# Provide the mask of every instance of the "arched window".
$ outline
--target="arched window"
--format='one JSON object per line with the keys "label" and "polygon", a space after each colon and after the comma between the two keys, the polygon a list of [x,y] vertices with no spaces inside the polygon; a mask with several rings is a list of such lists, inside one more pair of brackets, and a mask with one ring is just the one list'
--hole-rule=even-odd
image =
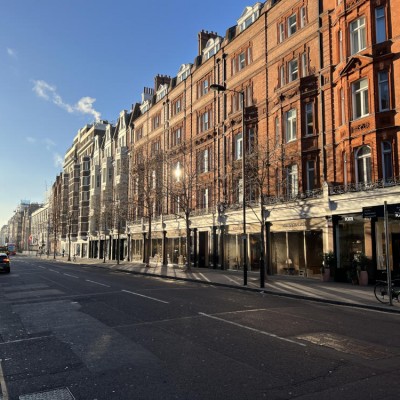
{"label": "arched window", "polygon": [[367,183],[371,181],[372,172],[371,159],[371,150],[369,146],[362,146],[357,150],[355,154],[356,174],[356,183]]}
{"label": "arched window", "polygon": [[390,142],[385,141],[381,143],[382,159],[382,173],[384,181],[386,182],[393,178],[393,174],[392,155],[392,147]]}

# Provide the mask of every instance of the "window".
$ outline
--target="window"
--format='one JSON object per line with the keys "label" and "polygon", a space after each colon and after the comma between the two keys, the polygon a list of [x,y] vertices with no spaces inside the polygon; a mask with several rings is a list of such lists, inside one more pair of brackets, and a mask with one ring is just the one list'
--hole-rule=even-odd
{"label": "window", "polygon": [[280,80],[280,86],[281,86],[285,85],[286,81],[285,83],[285,66],[283,65],[279,67],[281,68],[279,70]]}
{"label": "window", "polygon": [[379,106],[379,111],[382,111],[389,110],[389,89],[388,76],[388,72],[386,71],[379,71],[378,74],[378,84]]}
{"label": "window", "polygon": [[355,155],[356,167],[356,182],[359,184],[367,183],[371,181],[372,172],[371,169],[371,150],[369,146],[362,146],[357,150]]}
{"label": "window", "polygon": [[342,87],[340,90],[340,111],[341,125],[345,124],[346,120],[345,99],[344,94],[344,90]]}
{"label": "window", "polygon": [[352,90],[353,112],[353,119],[357,119],[365,116],[369,114],[368,99],[368,79],[362,79],[352,84]]}
{"label": "window", "polygon": [[386,141],[382,142],[381,146],[382,152],[382,172],[384,181],[386,182],[393,178],[392,154],[392,148],[390,143]]}
{"label": "window", "polygon": [[249,47],[245,50],[244,50],[239,54],[232,59],[232,74],[234,74],[242,70],[248,65],[251,63],[251,48]]}
{"label": "window", "polygon": [[242,103],[242,92],[234,92],[232,96],[232,111],[233,113],[238,111],[243,109],[242,108],[243,104]]}
{"label": "window", "polygon": [[386,41],[387,37],[386,36],[386,27],[385,12],[385,8],[383,7],[379,7],[375,9],[375,19],[376,39],[376,43],[380,43]]}
{"label": "window", "polygon": [[339,41],[338,39],[339,51],[339,58],[340,62],[342,62],[344,58],[343,51],[343,34],[342,30],[339,30],[338,35]]}
{"label": "window", "polygon": [[182,100],[183,99],[179,98],[173,102],[172,105],[172,114],[173,116],[177,114],[181,111],[182,107]]}
{"label": "window", "polygon": [[306,77],[308,74],[308,65],[307,54],[305,51],[301,56],[302,77]]}
{"label": "window", "polygon": [[202,113],[199,117],[199,129],[198,131],[199,133],[204,132],[211,128],[211,110],[209,110],[207,111]]}
{"label": "window", "polygon": [[279,117],[275,117],[275,146],[279,145],[280,137],[280,126]]}
{"label": "window", "polygon": [[315,164],[314,160],[308,160],[306,164],[307,182],[307,190],[310,191],[314,189],[315,187]]}
{"label": "window", "polygon": [[287,168],[287,195],[290,197],[296,197],[298,193],[298,172],[297,165],[292,165],[288,167]]}
{"label": "window", "polygon": [[180,127],[176,129],[172,132],[171,141],[171,146],[176,146],[180,144],[181,143],[182,133],[182,128]]}
{"label": "window", "polygon": [[297,121],[296,110],[292,109],[285,113],[286,119],[285,117],[286,123],[286,142],[289,142],[295,140],[296,138]]}
{"label": "window", "polygon": [[90,161],[84,161],[83,164],[83,169],[84,171],[88,171],[90,167]]}
{"label": "window", "polygon": [[207,209],[209,206],[209,189],[207,188],[202,188],[199,190],[198,197],[198,208],[205,209]]}
{"label": "window", "polygon": [[289,82],[296,80],[298,77],[298,60],[296,59],[289,61]]}
{"label": "window", "polygon": [[352,22],[350,25],[351,53],[352,55],[357,53],[366,48],[366,38],[365,21],[365,17],[362,17]]}
{"label": "window", "polygon": [[306,12],[306,6],[305,8],[304,6],[300,8],[300,24],[301,28],[305,27],[306,23],[306,17],[307,19]]}
{"label": "window", "polygon": [[208,77],[206,77],[198,83],[198,98],[202,97],[203,96],[208,93],[209,89],[209,82],[210,78]]}
{"label": "window", "polygon": [[136,141],[140,140],[141,138],[142,140],[143,134],[143,127],[140,127],[136,129]]}
{"label": "window", "polygon": [[160,125],[160,114],[158,114],[154,116],[152,120],[152,125],[153,129],[157,129]]}
{"label": "window", "polygon": [[235,145],[234,152],[234,156],[235,160],[239,160],[242,159],[243,149],[243,137],[242,133],[235,135],[234,143]]}
{"label": "window", "polygon": [[305,104],[305,134],[306,136],[313,135],[314,131],[314,116],[313,103],[310,102]]}
{"label": "window", "polygon": [[107,169],[103,168],[103,174],[102,172],[103,179],[103,183],[107,182],[106,181],[106,170]]}
{"label": "window", "polygon": [[297,19],[296,14],[293,14],[293,15],[289,17],[287,22],[288,26],[288,36],[290,36],[294,34],[296,32],[297,28]]}
{"label": "window", "polygon": [[280,23],[279,26],[279,42],[283,42],[285,38],[285,30],[284,23]]}
{"label": "window", "polygon": [[198,153],[197,166],[198,173],[202,173],[209,172],[211,168],[210,169],[211,159],[211,154],[210,150],[207,148],[202,150]]}

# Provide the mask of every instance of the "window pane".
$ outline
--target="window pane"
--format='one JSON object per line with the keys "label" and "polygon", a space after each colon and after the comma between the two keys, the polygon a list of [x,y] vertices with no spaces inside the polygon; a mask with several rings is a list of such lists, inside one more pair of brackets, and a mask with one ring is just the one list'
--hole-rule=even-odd
{"label": "window pane", "polygon": [[385,9],[384,7],[380,7],[375,10],[376,26],[376,43],[380,43],[386,40],[386,30],[385,13]]}

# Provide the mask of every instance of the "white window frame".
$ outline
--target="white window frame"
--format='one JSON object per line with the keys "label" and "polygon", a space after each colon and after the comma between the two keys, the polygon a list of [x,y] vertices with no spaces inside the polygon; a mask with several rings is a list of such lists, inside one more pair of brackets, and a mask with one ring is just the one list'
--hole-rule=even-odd
{"label": "white window frame", "polygon": [[304,6],[300,8],[300,27],[303,28],[305,27],[307,20],[306,6]]}
{"label": "white window frame", "polygon": [[301,56],[301,63],[302,73],[302,77],[306,77],[308,74],[308,67],[307,52],[303,52]]}
{"label": "white window frame", "polygon": [[359,119],[369,115],[369,102],[368,79],[364,78],[353,83],[352,86],[352,96],[353,116],[353,120]]}
{"label": "white window frame", "polygon": [[286,134],[286,143],[296,140],[297,122],[297,113],[296,109],[291,109],[285,113]]}
{"label": "white window frame", "polygon": [[281,87],[285,85],[286,84],[285,73],[285,65],[281,65],[279,68],[280,81],[280,85]]}
{"label": "white window frame", "polygon": [[350,43],[351,55],[358,53],[366,48],[366,30],[365,17],[363,16],[350,23]]}
{"label": "white window frame", "polygon": [[[355,153],[356,175],[356,180],[357,184],[365,184],[371,182],[372,172],[371,147],[364,145],[357,149]],[[364,153],[366,154],[359,155],[364,149],[368,149],[370,153]],[[360,164],[362,164],[363,171],[360,170]],[[361,172],[362,172],[363,176],[361,176]]]}
{"label": "white window frame", "polygon": [[235,135],[235,160],[241,160],[243,155],[243,135],[242,133]]}
{"label": "white window frame", "polygon": [[288,166],[286,170],[287,176],[287,195],[290,197],[296,197],[298,194],[298,169],[296,164],[295,164]]}
{"label": "white window frame", "polygon": [[346,121],[346,116],[345,99],[344,90],[342,87],[340,90],[340,98],[341,116],[341,125],[344,125]]}
{"label": "white window frame", "polygon": [[284,23],[279,23],[279,42],[282,43],[285,39],[285,27]]}
{"label": "white window frame", "polygon": [[297,29],[297,16],[296,14],[292,14],[289,18],[288,16],[287,24],[288,32],[288,37],[289,37],[296,33]]}
{"label": "white window frame", "polygon": [[297,80],[299,76],[298,60],[299,59],[295,58],[288,63],[289,75],[289,82],[291,82]]}

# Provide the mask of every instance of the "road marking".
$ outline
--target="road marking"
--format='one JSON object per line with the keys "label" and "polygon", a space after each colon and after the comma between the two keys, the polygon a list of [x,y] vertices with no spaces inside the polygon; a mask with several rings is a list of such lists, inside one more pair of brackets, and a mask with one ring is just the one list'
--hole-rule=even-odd
{"label": "road marking", "polygon": [[75,278],[79,278],[79,277],[65,273],[64,274],[64,275]]}
{"label": "road marking", "polygon": [[46,269],[46,267],[40,266],[40,265],[36,267],[38,267],[44,269]]}
{"label": "road marking", "polygon": [[28,338],[13,340],[11,341],[1,342],[0,345],[11,344],[23,342],[27,341],[38,340],[40,339],[52,337],[52,335],[48,335],[44,336],[40,336]]}
{"label": "road marking", "polygon": [[54,272],[59,274],[60,272],[55,270],[49,269],[49,271]]}
{"label": "road marking", "polygon": [[111,287],[105,284],[90,280],[86,279],[87,282],[89,282],[103,286],[107,287]]}
{"label": "road marking", "polygon": [[126,290],[121,290],[124,292],[132,294],[138,296],[146,298],[163,303],[168,304],[169,304],[169,302],[158,299],[153,297],[147,296],[137,293]]}
{"label": "road marking", "polygon": [[4,377],[4,375],[2,367],[2,359],[0,359],[0,383],[2,396],[2,400],[9,400],[8,392],[6,383]]}
{"label": "road marking", "polygon": [[295,344],[304,347],[306,347],[306,345],[302,343],[293,340],[278,336],[278,335],[263,331],[233,322],[234,321],[225,320],[225,319],[214,316],[200,312],[199,313],[200,315],[213,319],[233,325],[242,328],[271,337],[280,340]]}

